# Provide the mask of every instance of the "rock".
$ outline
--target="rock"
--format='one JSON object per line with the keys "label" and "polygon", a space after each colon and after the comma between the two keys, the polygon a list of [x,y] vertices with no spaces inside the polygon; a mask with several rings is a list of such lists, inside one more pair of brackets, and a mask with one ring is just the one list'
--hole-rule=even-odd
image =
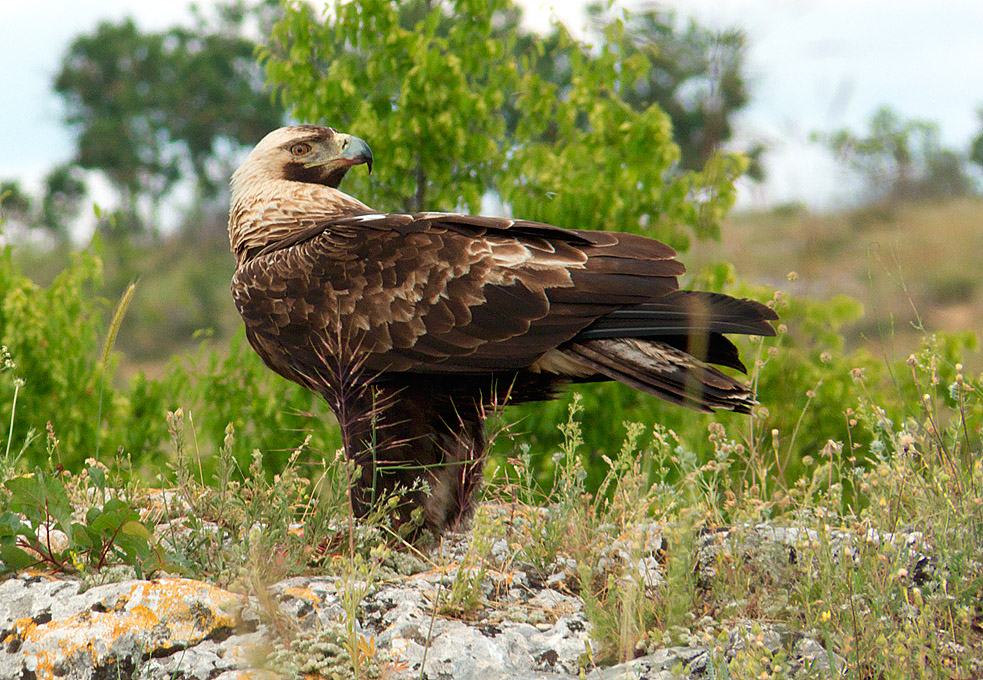
{"label": "rock", "polygon": [[700,587],[710,589],[717,574],[718,559],[754,564],[759,570],[777,575],[788,572],[790,567],[799,566],[805,568],[822,553],[824,559],[857,561],[860,540],[876,548],[887,552],[900,553],[909,564],[908,571],[915,585],[921,585],[931,579],[934,569],[929,558],[921,550],[924,539],[922,532],[880,533],[869,528],[861,538],[846,530],[826,527],[820,532],[815,529],[794,526],[784,527],[766,523],[757,525],[741,525],[706,533],[697,541],[697,579]]}
{"label": "rock", "polygon": [[[533,680],[642,678],[658,680],[720,676],[748,654],[786,659],[791,678],[833,677],[843,672],[845,661],[801,633],[751,620],[722,625],[707,616],[672,634],[675,646],[648,639],[644,656],[607,668],[595,667],[590,650],[598,649],[577,588],[577,564],[560,555],[547,576],[515,560],[515,551],[500,541],[491,544],[485,563],[468,552],[468,534],[445,538],[428,565],[418,559],[366,582],[331,576],[298,577],[275,583],[260,597],[240,595],[191,579],[130,580],[85,589],[81,582],[27,573],[0,583],[0,680],[87,680],[139,678],[150,680],[273,680],[300,676],[353,678],[351,650],[358,650],[364,677],[377,673],[392,679]],[[819,537],[804,529],[756,526],[709,534],[697,542],[699,568],[709,575],[724,554],[787,564],[790,558],[803,559]],[[604,558],[647,597],[663,580],[664,547],[659,527],[639,526],[604,550]],[[914,551],[910,538],[880,536],[864,538]],[[850,555],[853,537],[845,532],[836,538],[842,555]],[[464,583],[467,597],[454,593]]]}
{"label": "rock", "polygon": [[671,671],[680,666],[687,675],[682,677],[702,677],[706,668],[707,649],[702,647],[677,647],[662,650],[638,659],[601,670],[596,670],[587,676],[591,680],[620,680],[624,678],[643,680],[678,680],[679,676]]}
{"label": "rock", "polygon": [[820,643],[815,640],[807,638],[802,638],[795,645],[793,649],[793,657],[798,660],[799,666],[805,675],[818,675],[822,677],[829,677],[835,674],[839,674],[847,667],[844,659],[838,655],[825,649]]}
{"label": "rock", "polygon": [[[152,581],[130,581],[95,587],[82,592],[80,583],[28,576],[0,582],[0,628],[3,647],[0,651],[0,680],[24,677],[82,679],[106,677],[131,677],[150,656],[163,657],[175,654],[208,655],[209,649],[194,649],[203,642],[226,640],[237,626],[236,611],[243,605],[243,598],[207,584],[186,579],[163,579]],[[223,668],[234,668],[246,658],[227,653]]]}

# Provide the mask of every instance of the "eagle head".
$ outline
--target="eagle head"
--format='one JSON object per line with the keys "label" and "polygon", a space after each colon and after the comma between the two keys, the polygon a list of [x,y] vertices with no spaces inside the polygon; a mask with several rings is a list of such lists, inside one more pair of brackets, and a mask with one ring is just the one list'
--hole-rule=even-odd
{"label": "eagle head", "polygon": [[360,138],[340,132],[330,127],[307,125],[300,125],[280,128],[269,133],[259,142],[233,176],[233,188],[242,179],[259,176],[265,179],[280,179],[321,185],[337,188],[351,166],[366,163],[371,174],[373,156],[368,144]]}
{"label": "eagle head", "polygon": [[370,173],[374,157],[367,143],[357,137],[323,126],[299,125],[280,128],[269,133],[257,144],[233,175],[231,180],[230,241],[239,263],[269,243],[285,237],[303,225],[296,219],[299,213],[339,213],[348,210],[368,210],[364,205],[336,189],[348,170],[355,165],[366,163]]}

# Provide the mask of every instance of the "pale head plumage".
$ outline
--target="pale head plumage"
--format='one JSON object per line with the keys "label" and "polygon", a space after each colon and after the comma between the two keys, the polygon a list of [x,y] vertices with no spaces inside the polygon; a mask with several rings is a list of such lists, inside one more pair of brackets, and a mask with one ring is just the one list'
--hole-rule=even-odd
{"label": "pale head plumage", "polygon": [[336,188],[348,169],[356,164],[367,163],[371,172],[372,156],[368,146],[364,141],[327,127],[308,125],[282,127],[269,133],[259,142],[232,176],[229,228],[230,244],[239,265],[252,253],[299,230],[312,226],[312,221],[352,212],[369,211],[368,207]]}

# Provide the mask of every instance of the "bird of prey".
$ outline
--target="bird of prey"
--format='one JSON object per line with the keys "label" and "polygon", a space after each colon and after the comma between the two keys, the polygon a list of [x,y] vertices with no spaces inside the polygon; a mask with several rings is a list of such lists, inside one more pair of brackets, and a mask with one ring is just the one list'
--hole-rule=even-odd
{"label": "bird of prey", "polygon": [[503,404],[548,399],[569,383],[616,380],[665,400],[707,412],[718,409],[747,412],[755,402],[748,387],[709,364],[744,370],[736,348],[723,334],[773,335],[774,310],[757,302],[711,293],[679,290],[677,279],[685,270],[670,247],[652,239],[628,233],[566,229],[532,221],[448,213],[387,213],[365,205],[337,188],[348,170],[359,163],[372,168],[372,153],[365,141],[328,127],[301,125],[276,129],[260,141],[232,177],[229,234],[237,265],[231,288],[251,345],[271,370],[323,396],[338,418],[347,457],[358,465],[349,497],[356,516],[365,516],[380,500],[402,492],[397,521],[420,520],[434,534],[467,518],[486,454],[485,414]]}

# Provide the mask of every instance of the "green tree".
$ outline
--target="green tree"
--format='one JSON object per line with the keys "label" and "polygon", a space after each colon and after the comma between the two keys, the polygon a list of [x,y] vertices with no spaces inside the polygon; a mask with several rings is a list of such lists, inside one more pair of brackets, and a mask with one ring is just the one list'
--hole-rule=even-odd
{"label": "green tree", "polygon": [[308,121],[325,121],[338,128],[356,130],[373,144],[378,164],[387,168],[369,184],[356,178],[355,190],[367,200],[396,209],[421,210],[426,206],[477,206],[497,167],[504,163],[504,122],[498,114],[506,92],[514,87],[516,67],[505,59],[510,47],[493,37],[492,16],[497,12],[476,7],[451,23],[439,9],[429,12],[413,27],[402,26],[404,15],[397,3],[372,1],[334,6],[335,21],[322,23],[307,4],[290,6],[284,19],[275,27],[271,49],[264,52],[268,74],[297,119]]}
{"label": "green tree", "polygon": [[[641,55],[651,66],[625,91],[625,100],[641,111],[655,103],[671,118],[674,138],[681,151],[681,163],[684,168],[697,170],[733,136],[732,116],[749,103],[750,97],[744,72],[747,49],[747,35],[740,29],[712,30],[691,19],[683,23],[674,11],[657,8],[648,8],[627,14],[623,33],[616,47],[626,55]],[[587,7],[594,32],[602,42],[606,40],[604,29],[613,19],[601,3],[595,2]],[[756,172],[762,171],[756,162],[764,148],[759,143],[747,155],[755,162]]]}
{"label": "green tree", "polygon": [[65,242],[69,240],[71,226],[79,214],[82,202],[87,194],[87,186],[78,167],[70,164],[62,164],[52,169],[44,178],[44,191],[36,224],[52,234],[59,240]]}
{"label": "green tree", "polygon": [[15,223],[28,228],[32,222],[33,199],[21,186],[19,181],[10,179],[0,181],[0,227],[5,223]]}
{"label": "green tree", "polygon": [[32,196],[21,188],[20,183],[14,180],[7,180],[0,182],[0,204],[2,208],[4,220],[18,225],[25,230],[39,229],[54,237],[58,241],[64,243],[69,241],[71,225],[78,216],[82,202],[87,193],[87,186],[78,167],[68,164],[55,166],[44,178],[42,191],[39,197]]}
{"label": "green tree", "polygon": [[[195,28],[174,27],[160,32],[142,32],[130,18],[118,23],[102,22],[93,33],[76,37],[65,56],[53,86],[67,104],[66,121],[78,130],[75,162],[83,168],[102,171],[118,191],[122,215],[116,222],[134,228],[155,223],[160,204],[180,180],[187,178],[194,182],[199,200],[213,198],[224,183],[238,151],[281,123],[282,115],[263,91],[261,71],[253,58],[255,43],[243,36],[251,13],[240,3],[219,7],[219,18],[211,23],[199,14]],[[266,2],[256,10],[269,8]]]}
{"label": "green tree", "polygon": [[969,161],[983,168],[983,106],[977,109],[977,116],[980,122],[981,128],[980,132],[971,141],[969,153]]}
{"label": "green tree", "polygon": [[[683,171],[668,116],[655,104],[638,111],[626,98],[629,85],[648,73],[649,63],[641,54],[626,55],[616,47],[625,40],[624,24],[616,19],[606,27],[606,41],[595,53],[557,27],[557,44],[570,64],[571,86],[565,89],[541,77],[531,56],[515,59],[519,30],[503,31],[516,8],[505,0],[490,3],[464,0],[436,4],[412,26],[405,26],[401,3],[372,0],[337,4],[321,19],[305,4],[292,5],[275,28],[270,47],[262,52],[270,79],[297,119],[324,123],[359,134],[372,143],[379,173],[371,179],[354,176],[347,189],[372,204],[389,209],[479,209],[482,195],[495,191],[520,216],[572,227],[640,230],[685,248],[691,235],[716,236],[720,217],[734,199],[732,181],[743,165],[738,157],[715,154],[701,171]],[[504,116],[510,109],[518,114],[513,133]]]}
{"label": "green tree", "polygon": [[971,184],[964,172],[962,160],[958,154],[941,146],[938,125],[930,121],[915,119],[904,119],[890,107],[882,106],[871,117],[868,134],[861,136],[849,129],[842,129],[829,135],[814,135],[829,146],[839,159],[865,176],[875,194],[896,198],[916,198],[963,195],[970,190]]}

